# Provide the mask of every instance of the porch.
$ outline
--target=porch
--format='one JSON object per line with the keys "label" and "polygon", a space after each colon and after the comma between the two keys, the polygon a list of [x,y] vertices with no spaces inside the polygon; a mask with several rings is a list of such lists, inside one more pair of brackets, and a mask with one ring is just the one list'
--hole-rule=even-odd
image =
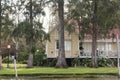
{"label": "porch", "polygon": [[[118,56],[117,52],[114,52],[110,51],[112,52],[99,51],[98,51],[96,55],[98,58],[117,58],[118,57],[117,54]],[[89,52],[82,52],[84,53],[80,53],[79,58],[91,58],[91,53]]]}

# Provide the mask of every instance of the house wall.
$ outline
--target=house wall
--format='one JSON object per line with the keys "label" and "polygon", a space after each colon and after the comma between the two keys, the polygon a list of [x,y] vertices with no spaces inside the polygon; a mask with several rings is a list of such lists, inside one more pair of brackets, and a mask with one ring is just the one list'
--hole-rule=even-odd
{"label": "house wall", "polygon": [[[81,55],[79,51],[79,44],[78,35],[75,33],[69,34],[66,30],[65,33],[65,40],[67,40],[71,41],[71,50],[69,51],[65,51],[66,58],[74,58],[80,56],[87,56],[85,57],[91,56],[92,46],[92,40],[86,40],[86,38],[83,42],[84,54],[86,55]],[[107,40],[98,40],[97,47],[100,53],[101,53],[102,50],[102,54],[99,55],[101,55],[105,57],[105,56],[109,56],[113,57],[118,54],[115,52],[117,51],[116,42],[117,41],[113,41],[109,39]],[[58,39],[58,33],[57,29],[54,29],[50,34],[50,42],[47,42],[46,49],[47,58],[56,58],[58,55],[58,49],[56,49],[56,42]],[[109,47],[108,45],[109,43]]]}
{"label": "house wall", "polygon": [[70,35],[72,36],[72,40],[71,38],[72,41],[72,56],[71,54],[72,58],[80,56],[79,55],[79,47],[78,43],[79,45],[78,35],[74,33]]}
{"label": "house wall", "polygon": [[[46,50],[47,58],[56,58],[58,55],[58,50],[56,48],[56,42],[58,39],[58,32],[56,28],[55,30],[50,33],[50,42],[47,42],[47,45],[46,47],[47,49],[46,48],[47,52]],[[71,50],[69,51],[65,51],[66,58],[77,57],[78,55],[79,50],[78,49],[78,39],[77,34],[73,33],[74,34],[69,34],[66,30],[65,32],[65,40],[69,41],[67,40],[71,41]]]}
{"label": "house wall", "polygon": [[[109,39],[105,39],[107,40],[98,40],[97,43],[97,48],[99,55],[99,56],[108,57],[109,55],[110,58],[114,58],[116,56],[117,58],[117,46],[116,41],[113,41]],[[91,56],[92,48],[92,40],[84,40],[83,44],[85,55]]]}

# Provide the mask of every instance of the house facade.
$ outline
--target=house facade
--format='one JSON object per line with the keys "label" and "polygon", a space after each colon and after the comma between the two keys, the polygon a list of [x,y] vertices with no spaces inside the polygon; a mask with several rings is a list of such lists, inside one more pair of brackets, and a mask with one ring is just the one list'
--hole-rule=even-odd
{"label": "house facade", "polygon": [[[79,42],[78,35],[77,33],[73,33],[69,34],[66,30],[65,32],[65,54],[66,58],[77,58],[75,57],[84,58],[91,58],[92,46],[92,39],[89,37],[85,37],[83,41],[83,49],[81,54],[81,51],[79,49]],[[97,55],[98,57],[111,58],[117,58],[117,46],[116,39],[112,39],[111,38],[107,39],[101,39],[97,40]],[[50,41],[47,41],[46,44],[46,50],[47,58],[56,58],[58,55],[59,44],[58,41],[58,32],[57,28],[53,28],[50,32]]]}

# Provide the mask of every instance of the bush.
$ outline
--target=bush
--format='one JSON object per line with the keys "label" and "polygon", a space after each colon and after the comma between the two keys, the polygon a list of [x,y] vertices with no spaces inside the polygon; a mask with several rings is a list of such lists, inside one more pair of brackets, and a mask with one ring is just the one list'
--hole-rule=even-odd
{"label": "bush", "polygon": [[48,61],[48,66],[51,67],[55,67],[55,66],[57,62],[57,59],[59,58],[54,58]]}
{"label": "bush", "polygon": [[18,55],[17,61],[19,62],[17,63],[27,64],[28,56],[28,52],[20,52]]}
{"label": "bush", "polygon": [[8,56],[7,56],[5,57],[4,57],[2,62],[4,63],[8,63],[9,60],[9,63],[12,63],[12,58],[10,56],[8,61]]}
{"label": "bush", "polygon": [[114,62],[115,64],[115,59],[105,58],[99,58],[98,61],[98,66],[101,67],[110,67],[115,66]]}
{"label": "bush", "polygon": [[45,66],[47,61],[46,55],[44,50],[40,49],[42,50],[36,50],[34,54],[34,61],[33,65],[36,66]]}
{"label": "bush", "polygon": [[80,64],[80,66],[85,67],[91,67],[91,59],[89,58],[83,58],[85,59],[81,59]]}
{"label": "bush", "polygon": [[74,67],[79,66],[80,66],[80,61],[78,57],[76,58],[74,58],[72,62],[72,66],[76,66]]}
{"label": "bush", "polygon": [[75,58],[74,58],[72,62],[72,66],[76,66],[87,67],[91,67],[91,59],[89,58],[84,58],[80,59],[79,57]]}

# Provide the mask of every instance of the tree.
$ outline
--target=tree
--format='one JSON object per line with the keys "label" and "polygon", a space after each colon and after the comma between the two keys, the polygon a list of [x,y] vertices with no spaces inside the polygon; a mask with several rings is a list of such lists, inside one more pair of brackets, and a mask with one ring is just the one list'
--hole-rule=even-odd
{"label": "tree", "polygon": [[92,32],[92,67],[98,67],[97,64],[97,51],[96,53],[97,49],[96,50],[97,46],[97,39],[102,38],[108,37],[109,33],[109,31],[113,29],[114,27],[115,29],[115,25],[119,23],[116,21],[119,21],[116,16],[118,11],[119,11],[119,1],[105,0],[107,1],[102,0],[104,1],[93,0],[93,4],[94,8],[93,7],[93,12],[92,25],[93,23]]}
{"label": "tree", "polygon": [[[88,34],[92,36],[92,53],[91,51],[92,55],[91,54],[92,58],[92,65],[93,67],[97,67],[96,49],[97,45],[97,39],[99,38],[103,38],[107,37],[108,33],[109,35],[109,30],[111,30],[114,26],[118,20],[119,19],[115,18],[118,11],[119,10],[118,1],[108,0],[74,0],[76,1],[68,0],[70,1],[68,5],[69,5],[68,8],[69,6],[68,13],[69,11],[68,17],[69,21],[71,19],[77,21],[73,24],[72,22],[72,27],[75,27],[75,24],[77,23],[78,26],[81,26],[81,28],[79,28],[79,34],[83,34],[84,37],[84,34]],[[73,28],[69,29],[71,28],[68,26],[68,29],[72,31],[71,29],[75,29]]]}
{"label": "tree", "polygon": [[93,67],[97,67],[97,57],[96,52],[97,54],[96,50],[97,52],[97,25],[98,27],[97,20],[97,14],[98,10],[97,12],[98,8],[98,4],[97,0],[94,0],[94,5],[93,18],[92,25],[93,23],[92,32],[92,55],[91,53],[92,57],[92,65]]}
{"label": "tree", "polygon": [[[33,67],[33,56],[32,52],[33,44],[33,39],[30,39],[30,52],[29,53],[28,64],[27,63],[28,67]],[[30,30],[32,33],[33,35],[32,27],[33,29],[33,14],[32,16],[33,10],[32,9],[33,5],[32,0],[30,0],[30,6],[28,7],[30,7],[29,11],[30,15],[30,26],[29,26],[31,30]],[[31,34],[31,36],[32,36],[32,35]]]}
{"label": "tree", "polygon": [[0,70],[2,67],[2,61],[1,48],[1,34],[2,22],[1,24],[2,20],[2,15],[1,17],[2,12],[1,14],[2,11],[1,6],[2,8],[1,4],[1,0],[0,1]]}
{"label": "tree", "polygon": [[46,14],[44,12],[43,10],[44,2],[43,0],[38,0],[34,1],[30,0],[31,1],[26,2],[26,5],[24,5],[25,9],[24,13],[23,11],[25,18],[25,20],[24,20],[18,24],[18,27],[16,27],[13,33],[14,34],[16,34],[13,36],[18,36],[26,39],[27,46],[28,44],[29,46],[29,51],[28,66],[26,67],[33,67],[33,56],[34,50],[33,50],[35,46],[35,44],[39,39],[42,43],[45,39],[49,39],[47,38],[48,34],[43,30],[42,22],[41,24],[40,17]]}
{"label": "tree", "polygon": [[[2,62],[2,56],[1,58],[2,54],[2,46],[1,46],[3,42],[10,40],[10,36],[12,35],[10,35],[12,30],[12,26],[11,26],[13,22],[10,18],[10,14],[12,14],[9,12],[13,12],[13,10],[9,2],[10,1],[3,0],[5,1],[0,0],[0,68],[1,70]],[[4,39],[4,40],[3,41],[3,39]]]}
{"label": "tree", "polygon": [[[76,0],[68,0],[69,3],[67,4],[68,10],[67,14],[67,18],[66,22],[67,20],[66,24],[67,22],[66,27],[67,25],[66,29],[69,33],[70,34],[74,32],[78,33],[79,45],[79,50],[81,55],[83,52],[83,45],[82,44],[84,43],[82,42],[85,34],[88,34],[85,32],[88,32],[88,30],[85,30],[89,28],[88,26],[84,26],[83,24],[86,18],[87,13],[87,9],[85,8],[87,4],[88,6],[89,1],[87,0],[88,1],[84,0],[86,1]],[[89,25],[88,24],[86,21],[87,24],[85,25]]]}
{"label": "tree", "polygon": [[64,48],[65,50],[64,45],[64,0],[59,0],[57,1],[58,5],[58,10],[59,24],[59,28],[58,26],[59,32],[59,47],[58,58],[56,66],[58,68],[66,68],[67,66],[67,64],[65,58],[65,52]]}

